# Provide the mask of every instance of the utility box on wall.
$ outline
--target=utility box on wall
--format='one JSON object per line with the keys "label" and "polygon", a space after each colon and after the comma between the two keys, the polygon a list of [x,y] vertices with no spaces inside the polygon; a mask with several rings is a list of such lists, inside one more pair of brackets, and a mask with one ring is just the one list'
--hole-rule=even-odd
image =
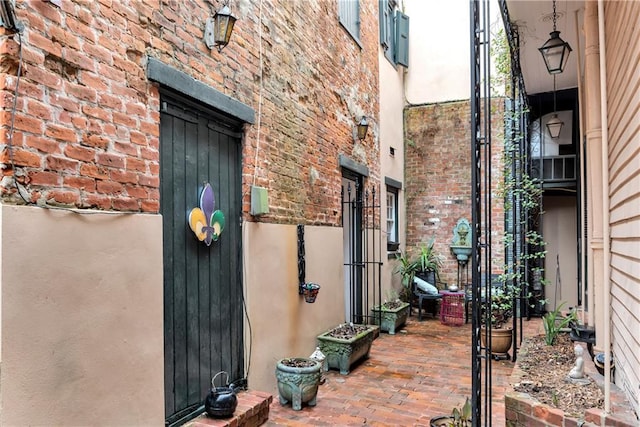
{"label": "utility box on wall", "polygon": [[262,187],[252,186],[251,189],[251,209],[250,214],[254,216],[261,215],[265,214],[269,212],[268,195],[267,189]]}

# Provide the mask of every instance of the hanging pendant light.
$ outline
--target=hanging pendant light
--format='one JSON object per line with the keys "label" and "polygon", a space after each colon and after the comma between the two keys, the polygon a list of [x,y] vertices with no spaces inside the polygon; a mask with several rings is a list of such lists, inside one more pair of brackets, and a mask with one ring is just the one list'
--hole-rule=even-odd
{"label": "hanging pendant light", "polygon": [[559,119],[557,113],[554,113],[551,118],[547,121],[546,125],[551,138],[554,139],[558,139],[560,135],[564,122]]}
{"label": "hanging pendant light", "polygon": [[553,0],[553,30],[550,34],[550,37],[539,50],[542,54],[548,73],[553,74],[562,73],[568,60],[569,55],[572,50],[569,44],[560,38],[560,31],[557,31],[556,26],[557,17],[556,12],[556,1]]}
{"label": "hanging pendant light", "polygon": [[553,114],[551,118],[547,121],[546,126],[550,135],[551,139],[558,139],[560,135],[564,122],[560,120],[556,111],[556,77],[557,76],[553,75],[553,81],[554,85],[553,90]]}

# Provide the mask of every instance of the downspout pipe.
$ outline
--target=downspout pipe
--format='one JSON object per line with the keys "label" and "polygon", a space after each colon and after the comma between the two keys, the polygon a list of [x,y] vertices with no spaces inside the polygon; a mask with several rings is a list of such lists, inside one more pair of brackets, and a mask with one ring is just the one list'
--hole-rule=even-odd
{"label": "downspout pipe", "polygon": [[[581,292],[580,299],[581,303],[580,318],[581,323],[585,325],[586,293],[586,237],[584,232],[585,228],[585,210],[586,204],[585,183],[582,177],[585,177],[584,162],[585,155],[584,144],[584,125],[583,116],[584,112],[583,95],[583,81],[581,67],[582,57],[581,52],[579,28],[579,15],[580,9],[575,11],[575,20],[577,47],[576,52],[577,57],[576,64],[578,80],[578,104],[579,112],[578,117],[579,139],[579,157],[580,161],[578,165],[579,171],[579,176],[582,182],[580,186],[580,207],[579,211],[580,215],[579,221],[580,245],[580,268]],[[593,312],[589,312],[593,317]]]}
{"label": "downspout pipe", "polygon": [[611,309],[610,250],[610,211],[609,186],[608,127],[606,57],[604,10],[604,0],[598,0],[598,24],[599,38],[600,84],[602,147],[602,175],[603,215],[602,219],[603,241],[603,294],[603,302],[604,342],[604,375],[605,413],[609,414],[611,410],[611,336]]}

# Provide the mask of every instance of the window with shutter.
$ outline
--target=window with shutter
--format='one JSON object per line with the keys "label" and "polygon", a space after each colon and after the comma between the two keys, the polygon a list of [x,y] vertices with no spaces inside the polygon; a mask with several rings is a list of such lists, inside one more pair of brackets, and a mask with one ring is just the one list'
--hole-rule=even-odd
{"label": "window with shutter", "polygon": [[400,65],[408,68],[409,62],[409,17],[398,11],[396,13],[396,49],[395,62]]}
{"label": "window with shutter", "polygon": [[359,0],[338,0],[338,9],[339,21],[341,24],[349,33],[360,46],[360,9]]}
{"label": "window with shutter", "polygon": [[385,57],[393,64],[408,67],[409,29],[409,17],[396,9],[397,5],[396,0],[379,0],[379,13],[380,43],[384,51]]}
{"label": "window with shutter", "polygon": [[380,0],[379,5],[380,19],[379,17],[380,37],[380,42],[386,58],[395,65],[395,41],[394,43],[395,36],[394,13],[395,2],[392,0]]}

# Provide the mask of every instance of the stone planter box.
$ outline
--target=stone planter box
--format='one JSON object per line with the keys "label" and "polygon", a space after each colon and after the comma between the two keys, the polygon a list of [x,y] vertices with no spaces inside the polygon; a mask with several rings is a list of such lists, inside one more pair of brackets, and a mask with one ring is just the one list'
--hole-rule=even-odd
{"label": "stone planter box", "polygon": [[379,329],[379,326],[371,325],[354,325],[363,329],[354,336],[347,338],[337,338],[330,335],[333,329],[322,334],[317,337],[319,347],[326,358],[324,362],[324,370],[332,369],[338,369],[343,376],[348,374],[352,365],[363,358],[367,358],[373,341]]}
{"label": "stone planter box", "polygon": [[382,308],[378,307],[372,308],[374,322],[376,325],[380,324],[380,330],[393,335],[401,326],[405,324],[409,313],[409,303],[403,301],[402,305],[397,308],[391,309],[382,306]]}

